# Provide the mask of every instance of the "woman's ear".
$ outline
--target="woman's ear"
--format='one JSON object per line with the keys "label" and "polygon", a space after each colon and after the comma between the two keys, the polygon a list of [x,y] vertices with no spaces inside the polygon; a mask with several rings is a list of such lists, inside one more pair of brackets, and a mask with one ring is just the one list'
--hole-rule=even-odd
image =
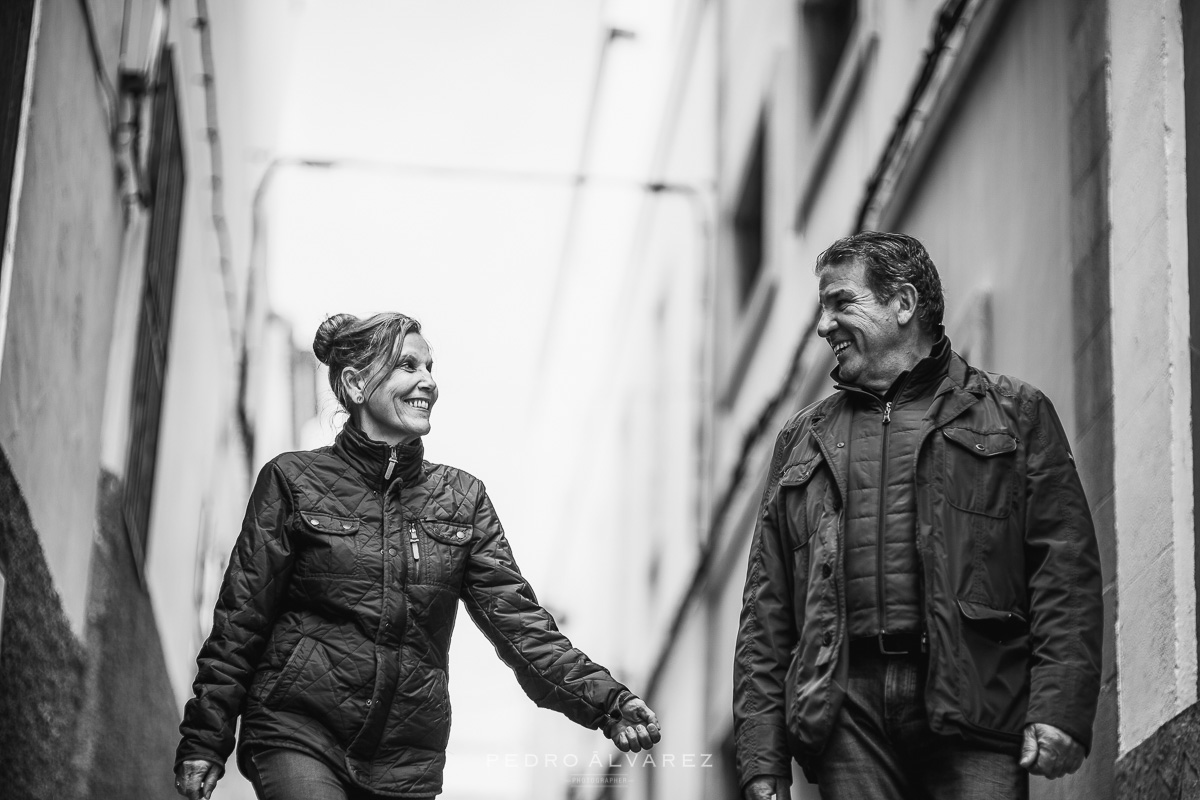
{"label": "woman's ear", "polygon": [[360,371],[350,367],[346,367],[342,372],[340,380],[348,399],[355,404],[362,404],[365,400],[365,381]]}

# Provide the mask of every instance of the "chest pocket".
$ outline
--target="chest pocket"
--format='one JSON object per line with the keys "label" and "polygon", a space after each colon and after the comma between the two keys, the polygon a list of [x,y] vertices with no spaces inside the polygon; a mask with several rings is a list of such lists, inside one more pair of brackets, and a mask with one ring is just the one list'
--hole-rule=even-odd
{"label": "chest pocket", "polygon": [[805,548],[819,525],[828,485],[827,470],[820,469],[825,462],[819,450],[813,448],[784,468],[779,483],[779,496],[781,519],[786,520],[789,540],[794,549]]}
{"label": "chest pocket", "polygon": [[415,530],[420,558],[416,565],[415,583],[446,586],[457,591],[462,582],[473,536],[473,528],[470,524],[436,519],[421,519],[416,522]]}
{"label": "chest pocket", "polygon": [[997,518],[1005,518],[1012,513],[1017,485],[1016,474],[1016,462],[1017,438],[1007,431],[977,431],[969,428],[947,427],[941,431],[946,442],[943,478],[947,503],[960,510]]}
{"label": "chest pocket", "polygon": [[293,544],[298,550],[296,568],[298,575],[321,575],[325,574],[348,575],[354,573],[360,569],[361,547],[357,537],[362,524],[358,518],[334,515],[318,511],[301,511],[297,513],[293,530]]}

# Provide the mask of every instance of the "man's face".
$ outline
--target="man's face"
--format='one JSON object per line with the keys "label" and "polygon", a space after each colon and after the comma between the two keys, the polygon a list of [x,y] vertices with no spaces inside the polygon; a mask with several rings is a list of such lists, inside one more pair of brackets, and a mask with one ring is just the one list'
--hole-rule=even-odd
{"label": "man's face", "polygon": [[818,273],[821,314],[817,333],[827,340],[833,349],[839,365],[839,376],[842,381],[875,391],[885,391],[900,372],[907,368],[906,349],[897,315],[901,302],[896,298],[886,303],[880,302],[867,284],[864,265],[857,261],[823,267]]}

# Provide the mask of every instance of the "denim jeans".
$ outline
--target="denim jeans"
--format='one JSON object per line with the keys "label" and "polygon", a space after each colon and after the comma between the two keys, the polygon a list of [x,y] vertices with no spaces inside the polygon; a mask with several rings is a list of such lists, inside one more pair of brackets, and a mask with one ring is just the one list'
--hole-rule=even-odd
{"label": "denim jeans", "polygon": [[377,796],[361,789],[346,785],[334,770],[323,761],[303,752],[282,748],[267,748],[252,750],[246,764],[250,769],[249,777],[259,800],[372,800]]}
{"label": "denim jeans", "polygon": [[815,765],[822,800],[1028,800],[1028,779],[1016,756],[980,749],[953,737],[935,734],[929,729],[924,706],[925,663],[923,657],[870,655],[851,658],[845,701],[825,749]]}

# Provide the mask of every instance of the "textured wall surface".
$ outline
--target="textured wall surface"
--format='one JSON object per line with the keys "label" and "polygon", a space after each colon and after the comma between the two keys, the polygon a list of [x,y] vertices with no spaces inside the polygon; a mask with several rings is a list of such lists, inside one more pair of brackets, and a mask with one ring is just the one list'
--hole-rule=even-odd
{"label": "textured wall surface", "polygon": [[1116,777],[1116,788],[1119,797],[1141,800],[1177,800],[1200,797],[1200,706],[1193,705],[1159,729],[1155,734],[1122,758]]}
{"label": "textured wall surface", "polygon": [[0,451],[0,566],[7,580],[0,658],[0,782],[4,797],[55,800],[59,798],[174,798],[172,767],[177,736],[178,713],[166,671],[149,598],[140,585],[115,505],[120,487],[110,479],[104,483],[98,538],[92,559],[86,645],[75,638],[53,586],[37,534],[7,458]]}
{"label": "textured wall surface", "polygon": [[5,797],[45,800],[82,796],[83,780],[71,760],[76,750],[76,723],[82,703],[86,661],[83,647],[74,637],[50,578],[45,557],[7,457],[0,450],[0,564],[7,581],[0,653],[0,782]]}

